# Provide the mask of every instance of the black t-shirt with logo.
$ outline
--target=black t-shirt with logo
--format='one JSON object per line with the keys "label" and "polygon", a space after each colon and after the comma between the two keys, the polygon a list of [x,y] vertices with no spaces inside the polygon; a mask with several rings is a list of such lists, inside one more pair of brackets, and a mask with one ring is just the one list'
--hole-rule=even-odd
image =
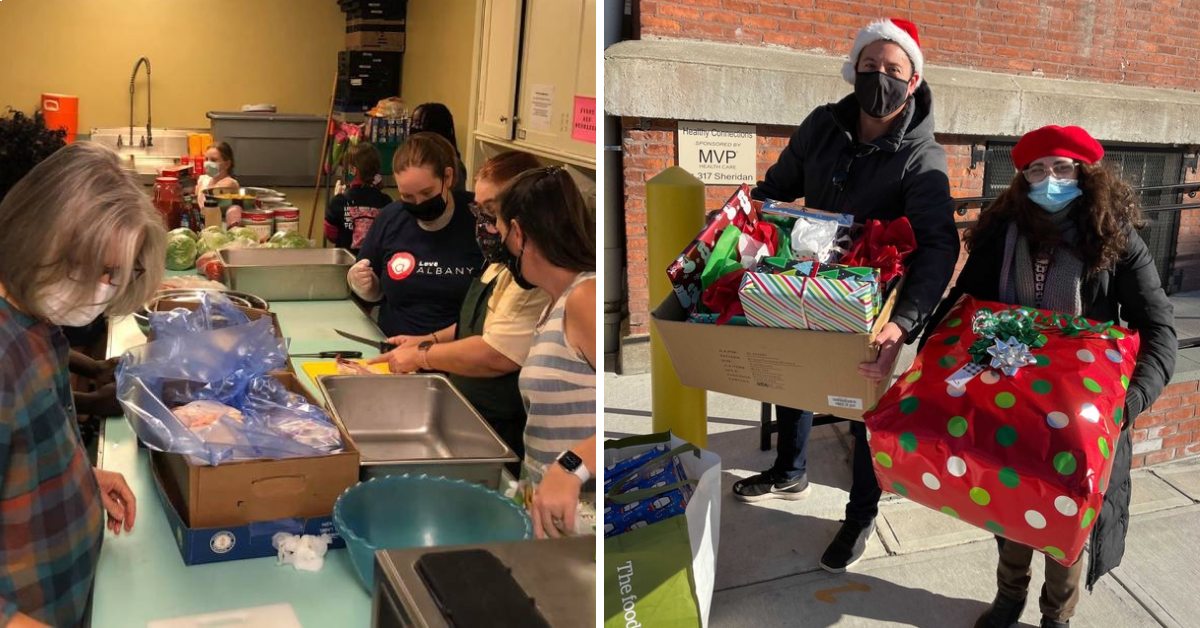
{"label": "black t-shirt with logo", "polygon": [[457,322],[462,302],[474,277],[480,274],[485,264],[475,239],[475,220],[469,209],[472,194],[454,191],[455,210],[450,223],[441,230],[433,232],[422,229],[415,218],[397,202],[383,208],[365,238],[357,259],[367,259],[380,280],[383,301],[379,318],[380,329],[387,335],[422,335],[437,331]]}
{"label": "black t-shirt with logo", "polygon": [[333,246],[347,249],[357,254],[371,226],[378,216],[381,209],[391,203],[392,199],[380,189],[370,185],[352,184],[344,193],[334,196],[327,206],[325,218],[325,230],[327,238]]}

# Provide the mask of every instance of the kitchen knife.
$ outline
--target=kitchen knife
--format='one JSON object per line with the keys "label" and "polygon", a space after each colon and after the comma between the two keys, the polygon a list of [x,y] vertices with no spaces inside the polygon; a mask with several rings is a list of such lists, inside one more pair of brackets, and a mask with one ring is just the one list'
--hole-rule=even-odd
{"label": "kitchen knife", "polygon": [[385,353],[395,348],[396,346],[386,341],[373,340],[345,332],[334,328],[335,332],[343,337],[369,346],[376,347],[380,353]]}
{"label": "kitchen knife", "polygon": [[293,354],[290,355],[291,358],[335,358],[340,357],[349,359],[362,357],[362,352],[358,351],[324,351],[317,353]]}

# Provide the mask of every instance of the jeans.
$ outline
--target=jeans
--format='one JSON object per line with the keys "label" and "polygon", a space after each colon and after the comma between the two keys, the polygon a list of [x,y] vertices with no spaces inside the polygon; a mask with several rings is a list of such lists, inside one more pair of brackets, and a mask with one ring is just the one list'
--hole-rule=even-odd
{"label": "jeans", "polygon": [[[878,512],[878,504],[881,493],[874,471],[864,423],[860,421],[851,421],[850,430],[855,440],[853,449],[852,478],[849,500],[845,512],[846,519],[864,523],[873,520]],[[778,424],[777,459],[771,470],[790,479],[796,479],[806,473],[807,442],[812,428],[813,412],[780,406],[776,406],[775,411]]]}

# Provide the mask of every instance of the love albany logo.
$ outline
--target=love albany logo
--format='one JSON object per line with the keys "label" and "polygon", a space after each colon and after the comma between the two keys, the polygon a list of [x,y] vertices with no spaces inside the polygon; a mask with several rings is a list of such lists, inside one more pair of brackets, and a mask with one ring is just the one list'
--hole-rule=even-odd
{"label": "love albany logo", "polygon": [[387,265],[387,271],[391,279],[397,281],[404,280],[412,274],[416,267],[416,262],[415,258],[411,253],[405,252],[397,252],[392,256]]}

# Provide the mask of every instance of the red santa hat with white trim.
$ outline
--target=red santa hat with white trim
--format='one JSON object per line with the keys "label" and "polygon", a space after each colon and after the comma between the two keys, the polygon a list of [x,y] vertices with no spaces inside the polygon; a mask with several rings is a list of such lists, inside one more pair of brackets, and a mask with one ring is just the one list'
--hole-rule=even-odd
{"label": "red santa hat with white trim", "polygon": [[847,61],[843,64],[843,77],[850,84],[855,84],[856,70],[860,55],[866,47],[879,40],[885,40],[893,42],[900,46],[911,60],[914,72],[920,76],[918,87],[924,80],[923,64],[924,60],[919,41],[918,28],[913,22],[898,18],[888,18],[875,21],[862,28],[857,35]]}

